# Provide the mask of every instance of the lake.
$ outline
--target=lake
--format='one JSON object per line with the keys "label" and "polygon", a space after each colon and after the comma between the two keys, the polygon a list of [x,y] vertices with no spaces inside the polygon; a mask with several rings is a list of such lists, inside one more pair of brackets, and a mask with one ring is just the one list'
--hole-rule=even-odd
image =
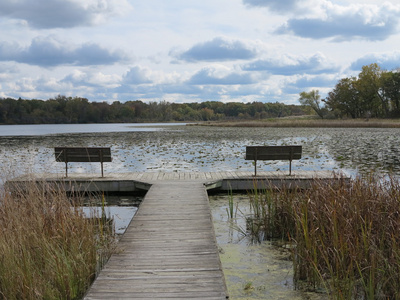
{"label": "lake", "polygon": [[[104,163],[105,173],[149,172],[230,171],[240,170],[253,171],[252,161],[244,161],[245,145],[286,145],[290,144],[303,145],[303,158],[293,162],[293,170],[325,170],[342,171],[348,175],[355,176],[373,171],[385,174],[392,171],[396,176],[400,174],[400,129],[364,128],[227,128],[192,126],[180,124],[73,124],[71,125],[0,125],[0,168],[5,176],[13,176],[28,172],[40,173],[44,172],[63,173],[65,169],[65,163],[54,162],[54,146],[103,146],[112,148],[113,163]],[[69,163],[70,173],[100,173],[100,164],[79,163]],[[271,171],[288,169],[288,163],[284,161],[271,161],[269,162],[259,162],[259,170]]]}
{"label": "lake", "polygon": [[[47,172],[65,174],[65,164],[55,162],[54,146],[86,146],[111,147],[113,159],[112,163],[104,163],[105,173],[152,172],[235,171],[239,170],[253,171],[252,161],[244,161],[245,145],[303,145],[303,157],[293,162],[293,170],[325,170],[340,171],[351,176],[361,175],[372,171],[382,174],[392,173],[396,176],[400,176],[400,133],[399,129],[331,128],[227,128],[192,126],[181,124],[85,124],[83,125],[20,125],[0,126],[0,167],[3,173],[3,179],[29,172],[38,173]],[[288,259],[288,253],[268,242],[256,245],[250,243],[236,232],[231,230],[226,214],[227,196],[212,196],[210,200],[218,243],[221,250],[221,259],[232,299],[324,299],[323,295],[313,294],[293,290],[291,263]],[[122,209],[111,205],[107,212],[115,217],[117,233],[122,233],[137,209],[128,205]],[[100,173],[100,163],[69,163],[69,173]],[[259,162],[259,170],[271,171],[278,170],[288,170],[289,162],[281,161]],[[246,212],[246,196],[234,198],[241,211]],[[117,201],[127,202],[125,198],[121,198]],[[249,289],[244,287],[250,285]]]}

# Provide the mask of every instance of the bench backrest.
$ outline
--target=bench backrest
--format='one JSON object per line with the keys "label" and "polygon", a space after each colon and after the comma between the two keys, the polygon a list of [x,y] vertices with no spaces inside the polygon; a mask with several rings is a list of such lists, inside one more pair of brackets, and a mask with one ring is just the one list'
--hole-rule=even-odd
{"label": "bench backrest", "polygon": [[302,151],[302,145],[290,145],[288,146],[246,146],[246,154],[245,159],[248,160],[288,160],[301,159]]}
{"label": "bench backrest", "polygon": [[55,147],[55,157],[57,162],[102,162],[100,163],[107,162],[111,162],[112,160],[111,153],[111,149],[108,147]]}

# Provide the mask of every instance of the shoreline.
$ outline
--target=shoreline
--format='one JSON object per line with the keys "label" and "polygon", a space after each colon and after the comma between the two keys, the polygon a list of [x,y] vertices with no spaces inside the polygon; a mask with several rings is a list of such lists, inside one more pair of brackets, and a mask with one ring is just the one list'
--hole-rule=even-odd
{"label": "shoreline", "polygon": [[292,127],[315,128],[400,128],[400,119],[358,119],[334,120],[312,119],[288,119],[270,119],[254,121],[255,120],[237,121],[210,121],[191,124],[187,124],[187,126],[192,126],[196,125],[199,126],[232,127],[280,127],[285,128]]}

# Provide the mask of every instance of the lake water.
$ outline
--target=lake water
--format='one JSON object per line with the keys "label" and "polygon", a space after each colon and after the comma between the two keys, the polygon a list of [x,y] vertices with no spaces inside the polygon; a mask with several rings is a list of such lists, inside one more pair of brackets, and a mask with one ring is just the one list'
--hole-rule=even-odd
{"label": "lake water", "polygon": [[[249,197],[246,195],[234,195],[233,200],[236,214],[233,219],[229,218],[227,212],[229,195],[213,195],[209,197],[217,242],[220,250],[220,257],[223,267],[230,299],[238,300],[279,299],[304,300],[325,300],[329,299],[328,295],[319,293],[295,290],[293,279],[293,266],[289,251],[282,245],[267,241],[260,243],[254,243],[241,232],[246,231],[246,224],[245,217],[251,213],[249,202]],[[241,228],[241,230],[234,229],[237,227]]]}
{"label": "lake water", "polygon": [[[40,173],[44,172],[63,173],[65,169],[65,163],[54,162],[54,146],[100,146],[111,147],[113,162],[104,164],[105,173],[150,172],[229,171],[241,170],[253,171],[252,161],[244,161],[245,145],[285,145],[290,144],[303,145],[303,159],[293,161],[293,170],[327,170],[342,171],[348,175],[356,175],[373,171],[383,173],[393,172],[396,176],[400,174],[400,129],[330,128],[224,128],[189,126],[181,124],[74,124],[72,125],[0,125],[0,168],[5,176],[13,176],[28,172]],[[100,173],[100,163],[69,163],[69,173]],[[259,162],[259,170],[271,171],[278,170],[288,170],[288,161],[271,161],[269,162]]]}
{"label": "lake water", "polygon": [[181,123],[156,124],[152,123],[131,124],[121,123],[111,124],[46,124],[24,125],[0,125],[0,136],[31,136],[55,134],[76,133],[93,133],[116,132],[152,131],[163,130],[159,127],[162,126],[169,125],[167,126],[182,125]]}
{"label": "lake water", "polygon": [[[372,171],[384,174],[391,172],[396,176],[400,176],[400,130],[396,129],[262,128],[224,128],[189,126],[182,124],[86,124],[82,125],[24,125],[0,126],[0,168],[5,179],[29,172],[40,173],[44,172],[65,173],[65,164],[55,162],[54,146],[98,146],[111,147],[113,159],[112,163],[104,163],[105,173],[153,172],[230,171],[240,170],[253,171],[252,161],[244,161],[245,145],[303,145],[302,159],[293,162],[293,170],[324,170],[341,171],[348,175],[354,176]],[[218,243],[222,249],[221,258],[232,299],[324,299],[323,295],[304,293],[293,290],[291,262],[287,260],[287,252],[278,249],[266,242],[258,245],[250,244],[230,228],[226,218],[227,198],[210,198]],[[123,208],[113,206],[106,211],[117,220],[116,230],[120,233],[125,229],[137,208],[127,206]],[[100,173],[100,163],[69,163],[69,173]],[[259,171],[288,170],[288,161],[259,162]],[[251,289],[243,288],[250,283]],[[245,213],[246,207],[239,208]],[[240,197],[234,200],[240,202]]]}

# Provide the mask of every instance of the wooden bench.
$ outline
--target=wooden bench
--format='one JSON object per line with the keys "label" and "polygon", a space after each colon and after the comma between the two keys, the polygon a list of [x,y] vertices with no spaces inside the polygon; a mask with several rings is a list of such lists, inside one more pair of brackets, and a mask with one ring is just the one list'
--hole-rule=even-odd
{"label": "wooden bench", "polygon": [[302,146],[294,145],[287,146],[246,146],[246,153],[245,160],[254,160],[255,170],[255,176],[257,176],[257,160],[289,160],[290,164],[289,175],[291,175],[291,170],[292,160],[296,159],[300,159],[302,154]]}
{"label": "wooden bench", "polygon": [[111,153],[111,149],[108,147],[55,147],[55,158],[57,162],[65,162],[66,172],[66,177],[68,177],[68,162],[101,162],[101,171],[102,177],[104,177],[103,166],[103,162],[111,162],[112,160]]}

